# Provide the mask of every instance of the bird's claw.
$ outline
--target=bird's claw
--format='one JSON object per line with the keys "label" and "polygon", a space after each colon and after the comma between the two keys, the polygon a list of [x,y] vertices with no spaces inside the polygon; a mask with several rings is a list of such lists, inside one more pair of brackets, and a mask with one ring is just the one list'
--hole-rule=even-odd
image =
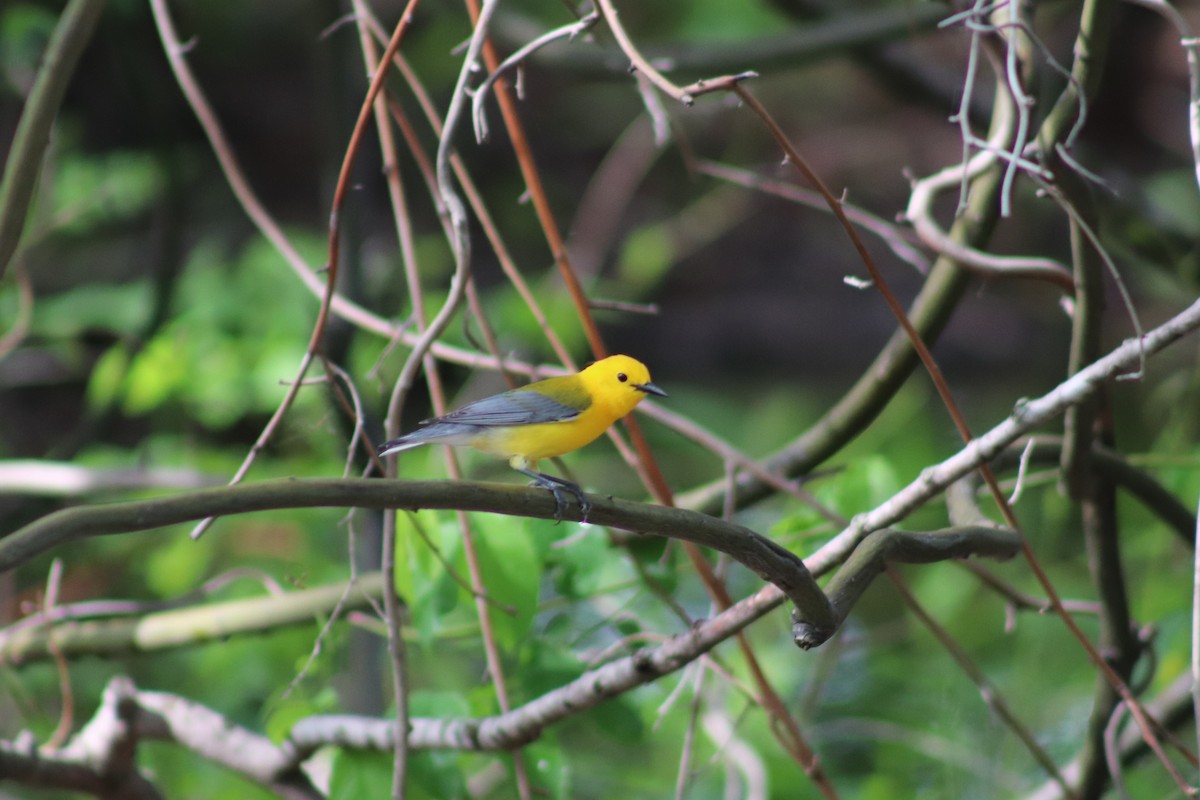
{"label": "bird's claw", "polygon": [[563,521],[563,513],[566,507],[564,495],[564,490],[572,495],[579,502],[582,522],[587,522],[591,507],[591,503],[579,487],[553,483],[546,487],[552,494],[555,500],[555,511],[554,518],[557,525]]}
{"label": "bird's claw", "polygon": [[592,505],[580,487],[572,482],[535,472],[536,477],[531,485],[547,489],[552,493],[555,501],[555,509],[554,518],[557,525],[563,521],[563,513],[567,504],[564,495],[564,490],[575,498],[580,506],[582,522],[587,522]]}
{"label": "bird's claw", "polygon": [[569,490],[574,494],[579,503],[581,512],[581,521],[586,523],[592,507],[591,503],[582,490],[582,489],[576,486]]}

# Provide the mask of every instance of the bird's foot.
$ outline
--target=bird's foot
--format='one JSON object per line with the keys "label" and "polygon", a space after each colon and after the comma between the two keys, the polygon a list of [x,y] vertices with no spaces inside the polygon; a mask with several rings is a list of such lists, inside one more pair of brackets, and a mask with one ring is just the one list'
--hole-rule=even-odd
{"label": "bird's foot", "polygon": [[570,481],[550,475],[529,471],[534,480],[531,485],[547,489],[552,493],[556,505],[554,517],[557,523],[561,523],[566,505],[565,493],[572,495],[580,505],[582,521],[587,522],[592,505],[579,485]]}

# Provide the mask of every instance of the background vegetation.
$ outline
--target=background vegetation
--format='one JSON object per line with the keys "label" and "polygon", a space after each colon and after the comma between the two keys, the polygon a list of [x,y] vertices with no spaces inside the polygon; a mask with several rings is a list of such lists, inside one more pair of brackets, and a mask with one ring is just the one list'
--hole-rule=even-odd
{"label": "background vegetation", "polygon": [[[193,797],[1176,797],[1197,781],[1191,692],[1198,395],[1195,339],[1158,351],[1200,323],[1196,8],[1156,3],[665,2],[517,3],[449,3],[8,1],[0,10],[0,484],[0,789],[6,796]],[[515,480],[503,463],[429,448],[380,465],[372,445],[445,408],[604,353],[627,352],[646,362],[671,398],[642,405],[637,422],[559,464],[594,494],[597,525],[553,524],[546,492],[475,484]],[[803,558],[834,599],[788,615],[806,576],[784,556],[769,582],[745,567],[750,529]],[[988,435],[998,503],[945,403],[949,393],[969,430]],[[843,625],[820,647],[801,651],[794,640],[824,612]],[[497,63],[552,30],[564,34],[488,85]],[[1144,361],[1132,344],[1119,364],[1100,357],[1146,331]],[[741,528],[620,500],[673,504]],[[392,69],[377,69],[389,39],[398,47]],[[932,347],[924,366],[913,351],[913,333]],[[1077,372],[1100,391],[1070,393]],[[887,538],[896,527],[937,536]]]}

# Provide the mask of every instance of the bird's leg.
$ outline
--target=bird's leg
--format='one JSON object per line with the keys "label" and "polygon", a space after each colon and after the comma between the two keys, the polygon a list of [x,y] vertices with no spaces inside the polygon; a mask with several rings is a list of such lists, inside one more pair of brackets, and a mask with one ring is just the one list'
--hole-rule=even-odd
{"label": "bird's leg", "polygon": [[578,484],[558,477],[535,471],[529,468],[516,466],[515,469],[533,479],[533,485],[549,490],[555,498],[556,507],[555,514],[556,522],[561,522],[565,503],[563,495],[564,490],[574,496],[580,504],[582,520],[587,523],[591,508],[591,504]]}

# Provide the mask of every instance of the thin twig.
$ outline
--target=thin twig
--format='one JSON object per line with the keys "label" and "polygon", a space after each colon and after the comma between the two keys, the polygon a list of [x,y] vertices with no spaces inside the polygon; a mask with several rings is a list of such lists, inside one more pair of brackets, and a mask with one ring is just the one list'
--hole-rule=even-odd
{"label": "thin twig", "polygon": [[[407,733],[409,726],[409,693],[407,648],[402,635],[405,606],[396,589],[397,541],[395,513],[389,513],[383,522],[380,563],[388,584],[383,594],[384,623],[387,631],[387,648],[391,668],[393,697],[396,709],[394,720],[396,746],[393,751],[392,797],[397,800],[407,797],[408,754]],[[362,21],[367,5],[360,0],[355,0],[354,5],[359,26],[361,48],[368,72],[374,76],[368,94],[368,101],[373,111],[380,142],[382,161],[389,167],[385,172],[396,218],[402,256],[408,269],[414,270],[410,232],[399,179],[395,144],[388,116],[386,95],[377,91],[391,70],[391,60],[398,51],[399,24],[382,58],[375,49],[374,42]],[[422,307],[417,297],[414,301],[414,315],[418,322],[418,332],[424,334],[425,324]],[[389,407],[388,425],[398,416]],[[410,4],[402,20],[408,19],[414,4]],[[331,259],[334,252],[334,237],[331,237]],[[388,464],[386,470],[394,470],[394,464]]]}
{"label": "thin twig", "polygon": [[592,12],[575,22],[547,32],[520,48],[502,62],[493,70],[479,87],[472,91],[472,117],[477,141],[481,143],[489,139],[486,118],[483,106],[488,92],[493,84],[507,71],[519,65],[543,47],[561,39],[574,39],[593,27],[599,19],[597,12]]}
{"label": "thin twig", "polygon": [[965,245],[948,235],[932,217],[932,208],[937,195],[952,187],[958,186],[992,168],[998,160],[997,152],[1005,148],[1013,134],[1014,107],[1012,99],[998,92],[992,133],[988,141],[992,146],[977,153],[968,160],[913,182],[909,202],[904,214],[923,243],[935,251],[955,259],[961,266],[984,275],[996,277],[1023,277],[1049,281],[1069,292],[1073,286],[1073,279],[1067,267],[1051,259],[1031,257],[996,256]]}
{"label": "thin twig", "polygon": [[[818,192],[787,182],[764,178],[749,170],[732,167],[715,161],[699,160],[693,166],[700,173],[786,199],[822,211],[828,211],[828,206]],[[921,274],[927,274],[930,268],[929,258],[908,240],[913,235],[902,228],[852,204],[844,203],[844,208],[849,219],[877,237],[901,260],[911,265]],[[964,179],[968,176],[964,170]]]}
{"label": "thin twig", "polygon": [[690,105],[694,102],[694,98],[670,81],[643,57],[628,35],[620,22],[618,13],[610,0],[596,0],[596,6],[599,10],[618,45],[628,58],[633,69],[642,75],[662,91],[683,104]]}
{"label": "thin twig", "polygon": [[25,266],[23,259],[18,257],[14,266],[15,283],[17,287],[18,303],[17,311],[8,330],[0,336],[0,359],[4,358],[18,347],[28,333],[33,316],[33,310],[35,301],[32,281]]}
{"label": "thin twig", "polygon": [[[1198,522],[1196,529],[1195,545],[1193,551],[1193,592],[1191,664],[1192,682],[1193,710],[1196,723],[1198,752],[1200,752],[1200,522]],[[1200,507],[1197,511],[1200,520]]]}
{"label": "thin twig", "polygon": [[1171,4],[1165,0],[1128,0],[1128,2],[1145,7],[1163,16],[1176,30],[1181,39],[1181,45],[1185,52],[1189,81],[1189,138],[1192,150],[1193,165],[1198,186],[1200,186],[1200,38],[1197,38],[1186,18]]}

